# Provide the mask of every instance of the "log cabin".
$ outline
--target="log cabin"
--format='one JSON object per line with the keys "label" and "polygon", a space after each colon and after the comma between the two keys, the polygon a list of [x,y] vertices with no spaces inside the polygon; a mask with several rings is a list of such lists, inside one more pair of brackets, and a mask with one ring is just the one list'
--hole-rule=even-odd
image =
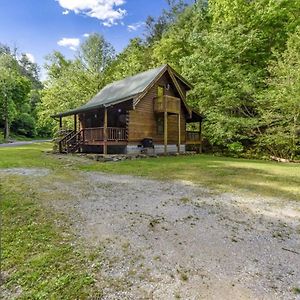
{"label": "log cabin", "polygon": [[[60,125],[60,132],[64,133],[59,140],[59,152],[64,153],[77,152],[111,154],[135,154],[148,152],[157,154],[164,153],[185,152],[188,145],[201,146],[202,115],[189,107],[186,101],[187,92],[192,88],[191,84],[167,64],[157,68],[149,70],[107,85],[93,98],[85,104],[77,108],[51,116],[58,120]],[[74,127],[70,130],[62,130],[63,118],[68,116],[74,116]],[[194,127],[194,131],[187,130],[188,127]],[[194,122],[194,126],[187,125]]]}

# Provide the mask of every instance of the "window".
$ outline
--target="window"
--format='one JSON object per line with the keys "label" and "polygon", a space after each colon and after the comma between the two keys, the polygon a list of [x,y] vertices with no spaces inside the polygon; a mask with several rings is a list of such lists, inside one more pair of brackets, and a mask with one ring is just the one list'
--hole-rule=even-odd
{"label": "window", "polygon": [[160,98],[161,97],[163,97],[164,93],[164,87],[162,86],[158,86],[157,92],[157,96]]}
{"label": "window", "polygon": [[[157,134],[159,135],[163,135],[164,133],[164,120],[163,116],[158,116],[156,120],[157,122]],[[162,86],[158,86],[157,89],[157,104],[162,107],[163,105],[164,87]]]}
{"label": "window", "polygon": [[162,105],[163,101],[164,91],[164,87],[160,85],[157,87],[157,103],[158,105]]}
{"label": "window", "polygon": [[164,118],[162,116],[158,116],[160,117],[157,117],[157,134],[159,135],[163,135],[164,133]]}

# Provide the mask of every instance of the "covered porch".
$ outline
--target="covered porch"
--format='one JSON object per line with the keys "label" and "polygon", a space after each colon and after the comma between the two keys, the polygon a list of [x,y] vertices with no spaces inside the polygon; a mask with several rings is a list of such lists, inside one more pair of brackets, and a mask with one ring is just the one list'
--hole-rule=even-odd
{"label": "covered porch", "polygon": [[191,118],[187,119],[186,121],[187,125],[186,134],[186,145],[188,146],[197,147],[199,151],[199,153],[202,153],[202,128],[203,116],[199,113],[193,110],[191,113]]}
{"label": "covered porch", "polygon": [[[59,131],[63,133],[59,142],[59,151],[62,153],[69,153],[78,151],[81,152],[85,152],[87,148],[93,149],[100,153],[107,154],[108,150],[108,146],[127,146],[127,110],[130,108],[128,103],[119,103],[121,104],[108,107],[104,107],[96,109],[92,109],[72,114],[64,115],[63,114],[56,116],[59,120]],[[63,117],[73,116],[73,128],[68,130],[64,130],[64,122]]]}

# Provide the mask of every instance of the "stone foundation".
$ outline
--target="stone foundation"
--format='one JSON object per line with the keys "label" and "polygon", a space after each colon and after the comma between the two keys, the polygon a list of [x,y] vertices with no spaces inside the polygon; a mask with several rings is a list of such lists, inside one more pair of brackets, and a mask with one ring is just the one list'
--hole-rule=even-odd
{"label": "stone foundation", "polygon": [[[164,145],[154,145],[154,149],[148,148],[144,149],[143,147],[139,147],[138,145],[128,145],[126,148],[126,153],[129,154],[139,154],[143,153],[150,154],[164,154]],[[175,144],[170,144],[172,145],[167,145],[167,152],[171,154],[173,153],[177,153],[177,145]],[[180,151],[181,153],[186,151],[185,147],[187,147],[185,145],[181,145],[180,147]]]}

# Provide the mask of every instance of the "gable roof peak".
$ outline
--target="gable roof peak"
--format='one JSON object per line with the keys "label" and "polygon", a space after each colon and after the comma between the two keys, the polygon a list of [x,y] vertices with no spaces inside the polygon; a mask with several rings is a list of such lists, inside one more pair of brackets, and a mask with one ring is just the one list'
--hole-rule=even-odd
{"label": "gable roof peak", "polygon": [[75,109],[70,110],[66,112],[55,115],[54,117],[61,116],[66,116],[102,107],[107,107],[113,105],[117,103],[131,99],[141,94],[158,78],[167,71],[170,74],[174,74],[176,78],[180,79],[182,81],[189,87],[190,87],[182,77],[167,64],[160,65],[161,66],[145,71],[139,73],[125,78],[117,81],[112,82],[101,89],[92,99],[82,106]]}

